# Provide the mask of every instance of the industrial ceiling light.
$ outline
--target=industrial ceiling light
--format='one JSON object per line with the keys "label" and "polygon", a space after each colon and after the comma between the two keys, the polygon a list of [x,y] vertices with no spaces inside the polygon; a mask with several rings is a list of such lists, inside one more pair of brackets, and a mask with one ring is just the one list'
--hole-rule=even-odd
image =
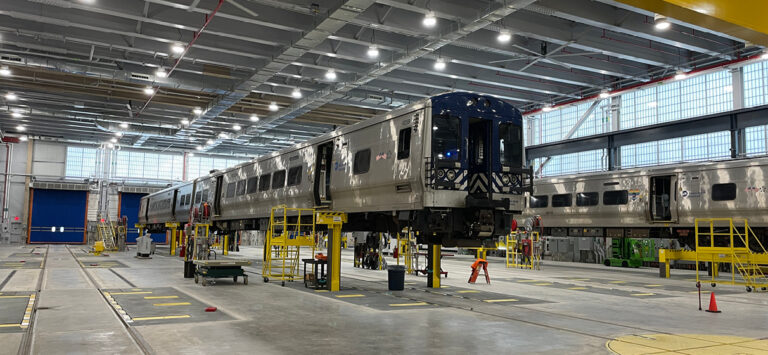
{"label": "industrial ceiling light", "polygon": [[123,133],[121,132],[115,132],[114,135],[118,137],[122,137],[123,135]]}
{"label": "industrial ceiling light", "polygon": [[367,56],[371,58],[375,58],[379,56],[379,51],[377,45],[374,44],[374,45],[369,46],[367,52]]}
{"label": "industrial ceiling light", "polygon": [[120,128],[127,129],[129,126],[130,125],[126,122],[121,122],[119,125]]}
{"label": "industrial ceiling light", "polygon": [[26,130],[26,127],[22,125],[18,125],[16,128],[16,131],[22,132]]}
{"label": "industrial ceiling light", "polygon": [[250,116],[250,120],[253,122],[257,122],[259,121],[259,117],[255,114],[253,114]]}
{"label": "industrial ceiling light", "polygon": [[446,68],[446,63],[443,58],[439,58],[435,61],[434,65],[434,69],[442,71],[443,70]]}
{"label": "industrial ceiling light", "polygon": [[167,73],[164,68],[160,67],[155,73],[156,77],[161,78],[166,78],[168,74]]}
{"label": "industrial ceiling light", "polygon": [[279,106],[274,102],[271,102],[269,106],[268,105],[269,110],[274,112],[279,110]]}
{"label": "industrial ceiling light", "polygon": [[766,51],[761,55],[761,59],[768,59],[768,51]]}
{"label": "industrial ceiling light", "polygon": [[687,78],[687,74],[683,71],[679,70],[680,71],[677,71],[674,77],[675,80],[681,80]]}
{"label": "industrial ceiling light", "polygon": [[181,122],[182,125],[187,125],[191,122],[189,120],[185,118],[186,119],[182,119]]}
{"label": "industrial ceiling light", "polygon": [[118,141],[117,138],[112,138],[111,137],[110,142],[115,143],[119,142]]}
{"label": "industrial ceiling light", "polygon": [[114,148],[114,144],[113,143],[109,143],[107,144],[108,148],[112,149],[110,148]]}
{"label": "industrial ceiling light", "polygon": [[18,96],[14,93],[10,92],[5,95],[5,99],[9,101],[14,101],[18,99]]}
{"label": "industrial ceiling light", "polygon": [[17,112],[12,112],[11,115],[13,118],[21,118],[23,117],[21,113]]}
{"label": "industrial ceiling light", "polygon": [[150,86],[143,88],[143,92],[147,95],[153,95],[155,92],[154,88]]}
{"label": "industrial ceiling light", "polygon": [[665,16],[659,14],[655,14],[654,17],[654,27],[658,30],[666,30],[670,28],[671,24],[668,20],[669,19]]}
{"label": "industrial ceiling light", "polygon": [[610,92],[607,90],[603,90],[599,95],[600,98],[604,99],[609,97],[610,96]]}
{"label": "industrial ceiling light", "polygon": [[507,29],[502,29],[498,36],[497,35],[497,40],[501,43],[506,43],[510,41],[512,37],[512,36],[511,32]]}
{"label": "industrial ceiling light", "polygon": [[194,157],[195,155],[195,154],[190,152],[188,155],[190,157]]}
{"label": "industrial ceiling light", "polygon": [[297,99],[302,97],[302,95],[301,91],[297,88],[296,88],[291,92],[292,97],[297,98]]}
{"label": "industrial ceiling light", "polygon": [[185,49],[183,45],[178,43],[176,43],[171,46],[171,51],[176,54],[180,54],[184,52],[184,48]]}
{"label": "industrial ceiling light", "polygon": [[214,144],[214,141],[210,139],[209,138],[206,142],[207,145],[211,145]]}
{"label": "industrial ceiling light", "polygon": [[429,11],[425,16],[422,22],[423,25],[428,28],[431,28],[435,26],[437,22],[437,19],[434,12],[433,11]]}
{"label": "industrial ceiling light", "polygon": [[337,75],[334,69],[329,69],[325,74],[325,78],[330,81],[333,81],[337,79]]}
{"label": "industrial ceiling light", "polygon": [[22,141],[23,142],[28,140],[28,137],[26,136],[21,136],[19,137],[20,141]]}
{"label": "industrial ceiling light", "polygon": [[193,109],[193,113],[196,115],[200,115],[204,112],[203,111],[200,107],[196,107]]}
{"label": "industrial ceiling light", "polygon": [[203,150],[203,147],[199,145],[196,147],[196,150],[201,151]]}
{"label": "industrial ceiling light", "polygon": [[9,76],[11,75],[11,71],[7,66],[3,66],[1,67],[0,68],[0,76]]}
{"label": "industrial ceiling light", "polygon": [[228,134],[226,132],[222,132],[217,136],[220,138],[224,139],[228,138]]}
{"label": "industrial ceiling light", "polygon": [[544,112],[549,112],[553,110],[553,109],[552,105],[547,105],[542,108],[543,113]]}
{"label": "industrial ceiling light", "polygon": [[240,125],[236,124],[233,126],[233,130],[238,131],[239,131],[243,128]]}

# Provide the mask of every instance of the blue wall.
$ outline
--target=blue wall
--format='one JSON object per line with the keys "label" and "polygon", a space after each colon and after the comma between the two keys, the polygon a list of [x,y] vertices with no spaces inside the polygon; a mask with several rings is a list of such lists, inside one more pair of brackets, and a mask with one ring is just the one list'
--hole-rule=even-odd
{"label": "blue wall", "polygon": [[147,195],[142,193],[121,193],[119,219],[123,216],[127,216],[127,226],[128,232],[126,240],[126,243],[136,243],[136,239],[139,235],[138,229],[134,227],[137,222],[138,224],[138,216],[141,198]]}
{"label": "blue wall", "polygon": [[[32,189],[32,207],[29,239],[29,243],[85,243],[85,223],[87,207],[87,191],[52,190],[42,189]],[[53,232],[51,227],[55,227]],[[61,231],[62,226],[64,231]]]}

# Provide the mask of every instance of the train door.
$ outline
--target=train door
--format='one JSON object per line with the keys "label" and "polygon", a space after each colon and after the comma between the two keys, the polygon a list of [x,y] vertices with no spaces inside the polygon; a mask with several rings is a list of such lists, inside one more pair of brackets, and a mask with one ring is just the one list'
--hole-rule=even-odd
{"label": "train door", "polygon": [[650,187],[649,206],[650,218],[652,222],[677,222],[677,197],[675,192],[677,184],[676,176],[672,175],[666,175],[664,176],[654,176],[650,177]]}
{"label": "train door", "polygon": [[223,187],[223,174],[216,177],[214,198],[214,203],[213,210],[215,215],[217,216],[221,214],[221,197],[224,192]]}
{"label": "train door", "polygon": [[468,170],[470,178],[469,192],[472,194],[481,193],[489,193],[490,189],[491,165],[492,160],[491,156],[490,141],[491,125],[493,121],[481,119],[472,119],[469,124],[468,141]]}
{"label": "train door", "polygon": [[315,202],[315,206],[325,206],[331,204],[330,186],[331,188],[331,175],[334,141],[331,141],[321,144],[317,147],[316,162],[315,161],[316,171],[313,186]]}

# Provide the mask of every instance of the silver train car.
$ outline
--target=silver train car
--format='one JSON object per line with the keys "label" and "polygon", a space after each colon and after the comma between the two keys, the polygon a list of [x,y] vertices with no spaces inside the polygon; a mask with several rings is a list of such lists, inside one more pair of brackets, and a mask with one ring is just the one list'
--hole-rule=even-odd
{"label": "silver train car", "polygon": [[513,105],[492,97],[469,93],[458,92],[435,96],[353,125],[341,128],[311,140],[253,160],[147,196],[141,200],[139,221],[153,231],[163,231],[166,222],[186,222],[205,204],[211,207],[214,228],[223,232],[266,229],[271,207],[279,205],[304,208],[325,208],[348,213],[349,221],[343,228],[348,231],[398,232],[407,225],[417,231],[421,243],[440,243],[446,246],[479,246],[509,232],[514,215],[522,213],[526,192],[532,191],[532,169],[523,167],[522,115]]}
{"label": "silver train car", "polygon": [[544,235],[555,236],[592,237],[675,238],[690,246],[694,245],[694,219],[699,218],[733,218],[737,220],[748,219],[750,226],[764,244],[768,233],[768,157],[717,162],[694,163],[555,177],[536,180],[534,192],[528,196],[527,204],[523,217],[537,215],[542,217]]}

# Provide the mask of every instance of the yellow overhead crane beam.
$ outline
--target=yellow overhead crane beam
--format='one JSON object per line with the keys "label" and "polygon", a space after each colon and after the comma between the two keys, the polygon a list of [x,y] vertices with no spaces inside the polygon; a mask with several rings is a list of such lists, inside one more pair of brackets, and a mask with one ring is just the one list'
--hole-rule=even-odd
{"label": "yellow overhead crane beam", "polygon": [[617,0],[618,2],[666,16],[671,18],[743,39],[755,44],[768,47],[768,21],[765,20],[768,13],[768,1],[762,0]]}

